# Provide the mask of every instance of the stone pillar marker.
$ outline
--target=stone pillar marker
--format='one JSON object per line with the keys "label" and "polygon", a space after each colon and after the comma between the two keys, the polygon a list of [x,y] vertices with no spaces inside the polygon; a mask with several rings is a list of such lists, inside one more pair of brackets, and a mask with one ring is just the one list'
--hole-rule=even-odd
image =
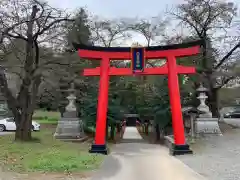
{"label": "stone pillar marker", "polygon": [[83,122],[78,117],[77,109],[75,105],[76,96],[74,94],[74,86],[72,83],[70,91],[70,95],[67,98],[69,102],[70,103],[66,106],[65,111],[62,117],[59,119],[55,134],[54,135],[56,139],[72,140],[81,139],[85,137],[85,135],[83,129]]}

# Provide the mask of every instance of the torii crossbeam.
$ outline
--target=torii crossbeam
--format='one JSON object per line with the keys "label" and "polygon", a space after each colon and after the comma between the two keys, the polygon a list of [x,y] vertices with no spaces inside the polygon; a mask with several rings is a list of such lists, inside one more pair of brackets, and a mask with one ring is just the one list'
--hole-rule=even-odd
{"label": "torii crossbeam", "polygon": [[[137,74],[138,75],[164,75],[168,74],[168,67],[165,65],[161,66],[163,67],[146,68],[145,67],[144,72],[138,73]],[[127,76],[136,75],[132,70],[131,68],[120,68],[110,67],[109,71],[109,75],[112,76]],[[195,68],[193,67],[186,67],[179,65],[177,65],[177,74],[194,74],[195,72]],[[83,74],[85,76],[100,76],[100,68],[98,67],[96,68],[94,68],[84,69]]]}
{"label": "torii crossbeam", "polygon": [[[189,43],[177,44],[165,46],[137,47],[132,48],[128,47],[104,47],[88,46],[77,44],[73,44],[78,51],[80,57],[82,58],[101,61],[100,67],[88,69],[84,69],[83,76],[100,76],[98,103],[96,127],[95,141],[91,148],[90,152],[107,154],[107,150],[105,134],[108,102],[109,76],[120,76],[143,75],[168,75],[168,83],[170,102],[172,115],[172,119],[174,138],[174,144],[172,145],[171,152],[172,155],[192,153],[189,147],[186,143],[185,138],[183,120],[181,109],[180,93],[179,89],[178,74],[191,74],[195,73],[195,67],[188,67],[177,65],[176,60],[177,57],[181,57],[195,55],[199,53],[202,41],[194,41]],[[167,59],[166,64],[161,67],[145,68],[144,63],[146,59],[159,59],[163,58]],[[132,59],[132,68],[120,68],[110,67],[110,60],[127,60]]]}

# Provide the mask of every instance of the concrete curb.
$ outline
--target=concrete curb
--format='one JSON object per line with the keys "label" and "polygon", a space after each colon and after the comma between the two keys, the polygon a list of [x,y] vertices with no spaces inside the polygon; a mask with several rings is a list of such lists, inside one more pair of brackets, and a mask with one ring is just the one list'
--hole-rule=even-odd
{"label": "concrete curb", "polygon": [[164,145],[170,149],[171,148],[173,143],[174,143],[174,140],[172,136],[164,136]]}

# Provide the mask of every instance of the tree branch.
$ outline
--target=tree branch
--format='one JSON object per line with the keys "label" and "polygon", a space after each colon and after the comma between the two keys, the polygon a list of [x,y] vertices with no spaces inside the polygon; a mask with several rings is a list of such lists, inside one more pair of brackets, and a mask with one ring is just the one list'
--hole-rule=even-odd
{"label": "tree branch", "polygon": [[36,34],[32,37],[36,38],[36,37],[41,35],[46,31],[56,24],[64,21],[72,22],[76,21],[73,19],[64,18],[62,19],[58,19],[52,22],[47,26],[46,25],[43,29],[42,27],[42,30],[38,31],[40,32],[34,33]]}
{"label": "tree branch", "polygon": [[236,78],[235,76],[232,76],[224,80],[222,84],[218,87],[217,88],[217,89],[221,89],[223,86],[227,84],[232,80]]}
{"label": "tree branch", "polygon": [[39,48],[37,40],[34,40],[35,52],[35,67],[38,68],[39,62]]}
{"label": "tree branch", "polygon": [[27,41],[27,38],[19,34],[15,35],[10,33],[5,34],[8,35],[10,37],[18,39],[23,39],[21,40]]}
{"label": "tree branch", "polygon": [[200,32],[196,26],[190,21],[186,18],[181,17],[181,16],[174,13],[169,13],[172,15],[176,17],[182,21],[189,24],[193,29],[194,27],[194,29],[199,37],[201,38],[202,36],[201,32]]}
{"label": "tree branch", "polygon": [[2,93],[3,93],[6,98],[6,100],[10,109],[11,109],[14,115],[18,115],[19,114],[18,109],[18,104],[17,100],[13,95],[11,91],[8,87],[8,84],[5,72],[5,70],[1,65],[0,68],[0,89]]}
{"label": "tree branch", "polygon": [[240,42],[232,48],[219,62],[214,68],[215,70],[219,68],[227,59],[228,61],[228,59],[235,51],[236,50],[240,47]]}
{"label": "tree branch", "polygon": [[[21,38],[12,34],[9,34],[9,32],[16,28],[18,26],[25,23],[29,23],[28,22],[37,20],[39,17],[37,18],[35,18],[29,21],[30,20],[27,20],[21,21],[15,24],[10,27],[6,28],[2,30],[1,29],[0,44],[2,44],[5,36],[8,35],[13,37],[14,38],[19,38],[19,39]],[[18,35],[20,35],[19,33]],[[25,38],[24,40],[26,40]]]}

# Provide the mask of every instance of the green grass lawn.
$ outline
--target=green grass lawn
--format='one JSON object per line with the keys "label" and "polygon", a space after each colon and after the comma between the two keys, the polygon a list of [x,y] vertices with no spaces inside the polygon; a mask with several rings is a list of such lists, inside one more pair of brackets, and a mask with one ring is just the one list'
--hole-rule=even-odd
{"label": "green grass lawn", "polygon": [[37,119],[37,118],[41,119],[42,118],[49,117],[47,118],[58,119],[61,117],[60,112],[50,111],[36,110],[34,113],[33,117]]}
{"label": "green grass lawn", "polygon": [[59,112],[49,111],[36,110],[33,116],[33,120],[36,120],[38,123],[43,124],[48,124],[57,125],[58,121],[60,118],[61,117]]}
{"label": "green grass lawn", "polygon": [[[59,120],[61,116],[59,112],[50,111],[36,110],[33,116],[33,119],[37,121],[38,123],[42,124],[46,124],[57,125],[58,121]],[[91,126],[86,128],[90,130],[90,131],[95,132],[95,127]],[[109,135],[110,133],[110,126],[108,129]],[[116,134],[116,131],[115,132]]]}
{"label": "green grass lawn", "polygon": [[0,165],[6,170],[24,173],[25,172],[84,172],[88,170],[92,170],[97,168],[101,163],[103,159],[103,155],[91,154],[88,153],[88,149],[90,144],[88,142],[80,143],[64,142],[57,140],[53,137],[53,131],[49,130],[43,130],[40,132],[34,132],[32,136],[38,138],[42,141],[38,143],[36,142],[22,143],[13,141],[14,137],[13,135],[0,136]]}
{"label": "green grass lawn", "polygon": [[43,119],[38,119],[35,121],[41,124],[46,124],[57,125],[58,123],[58,119],[52,119],[47,118]]}

